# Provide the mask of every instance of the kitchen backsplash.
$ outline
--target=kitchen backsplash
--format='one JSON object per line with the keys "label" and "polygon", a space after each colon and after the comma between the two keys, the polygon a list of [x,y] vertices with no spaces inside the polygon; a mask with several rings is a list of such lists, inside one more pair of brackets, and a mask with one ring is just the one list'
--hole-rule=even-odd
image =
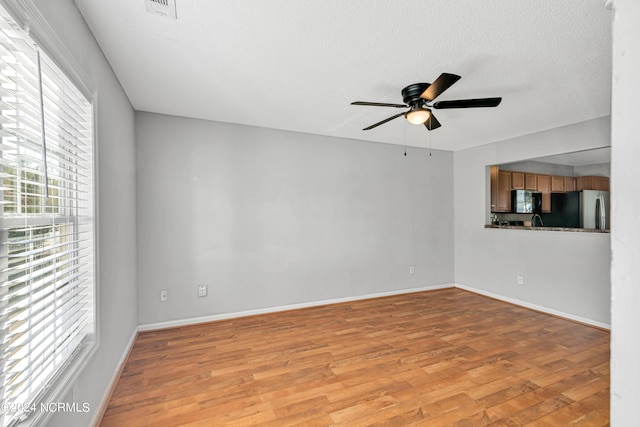
{"label": "kitchen backsplash", "polygon": [[491,214],[496,216],[498,220],[498,222],[511,221],[517,221],[530,222],[533,214],[526,214],[504,213],[493,213],[495,214]]}

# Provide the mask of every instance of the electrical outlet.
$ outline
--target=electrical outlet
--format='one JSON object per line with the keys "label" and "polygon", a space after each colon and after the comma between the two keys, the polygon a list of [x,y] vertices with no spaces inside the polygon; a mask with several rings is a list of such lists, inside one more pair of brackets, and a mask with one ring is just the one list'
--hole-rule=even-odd
{"label": "electrical outlet", "polygon": [[161,290],[160,293],[160,301],[162,302],[166,302],[168,299],[168,291],[166,290]]}
{"label": "electrical outlet", "polygon": [[517,284],[520,285],[524,285],[524,277],[519,275],[517,277]]}
{"label": "electrical outlet", "polygon": [[412,276],[415,272],[415,268],[414,266],[410,266],[409,268],[409,272]]}
{"label": "electrical outlet", "polygon": [[206,297],[208,293],[207,286],[205,285],[200,285],[198,288],[198,296],[201,297]]}

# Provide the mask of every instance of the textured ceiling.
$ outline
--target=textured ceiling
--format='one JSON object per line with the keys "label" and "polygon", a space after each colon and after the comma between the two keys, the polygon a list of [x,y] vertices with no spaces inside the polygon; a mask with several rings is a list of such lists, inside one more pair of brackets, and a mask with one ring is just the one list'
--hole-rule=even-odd
{"label": "textured ceiling", "polygon": [[[495,0],[488,2],[473,0],[446,1],[334,0],[319,1],[177,0],[177,21],[145,12],[144,0],[75,0],[136,110],[379,142],[456,150],[608,115],[610,111],[611,68],[611,12],[602,0]],[[393,108],[350,106],[352,100],[402,103],[401,89],[411,83],[432,81],[443,72],[458,74],[463,77],[437,100],[502,96],[502,104],[496,108],[435,110],[442,127],[429,133],[423,126],[411,126],[402,117],[367,132],[363,128],[401,111]]]}

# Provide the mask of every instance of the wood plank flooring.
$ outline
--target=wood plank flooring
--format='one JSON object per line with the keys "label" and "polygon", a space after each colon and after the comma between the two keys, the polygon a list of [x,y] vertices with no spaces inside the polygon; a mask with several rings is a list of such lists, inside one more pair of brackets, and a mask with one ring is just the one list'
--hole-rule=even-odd
{"label": "wood plank flooring", "polygon": [[283,312],[140,333],[126,363],[101,422],[100,426],[366,426],[602,426],[609,425],[609,332],[511,305],[458,289],[445,289]]}

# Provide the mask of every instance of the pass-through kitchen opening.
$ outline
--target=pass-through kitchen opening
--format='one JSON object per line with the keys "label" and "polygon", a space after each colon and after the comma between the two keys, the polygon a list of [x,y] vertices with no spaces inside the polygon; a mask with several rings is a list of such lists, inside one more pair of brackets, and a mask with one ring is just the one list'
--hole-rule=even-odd
{"label": "pass-through kitchen opening", "polygon": [[489,184],[490,194],[489,199],[487,228],[529,228],[537,230],[610,232],[610,147],[600,149],[590,150],[523,161],[488,166]]}

